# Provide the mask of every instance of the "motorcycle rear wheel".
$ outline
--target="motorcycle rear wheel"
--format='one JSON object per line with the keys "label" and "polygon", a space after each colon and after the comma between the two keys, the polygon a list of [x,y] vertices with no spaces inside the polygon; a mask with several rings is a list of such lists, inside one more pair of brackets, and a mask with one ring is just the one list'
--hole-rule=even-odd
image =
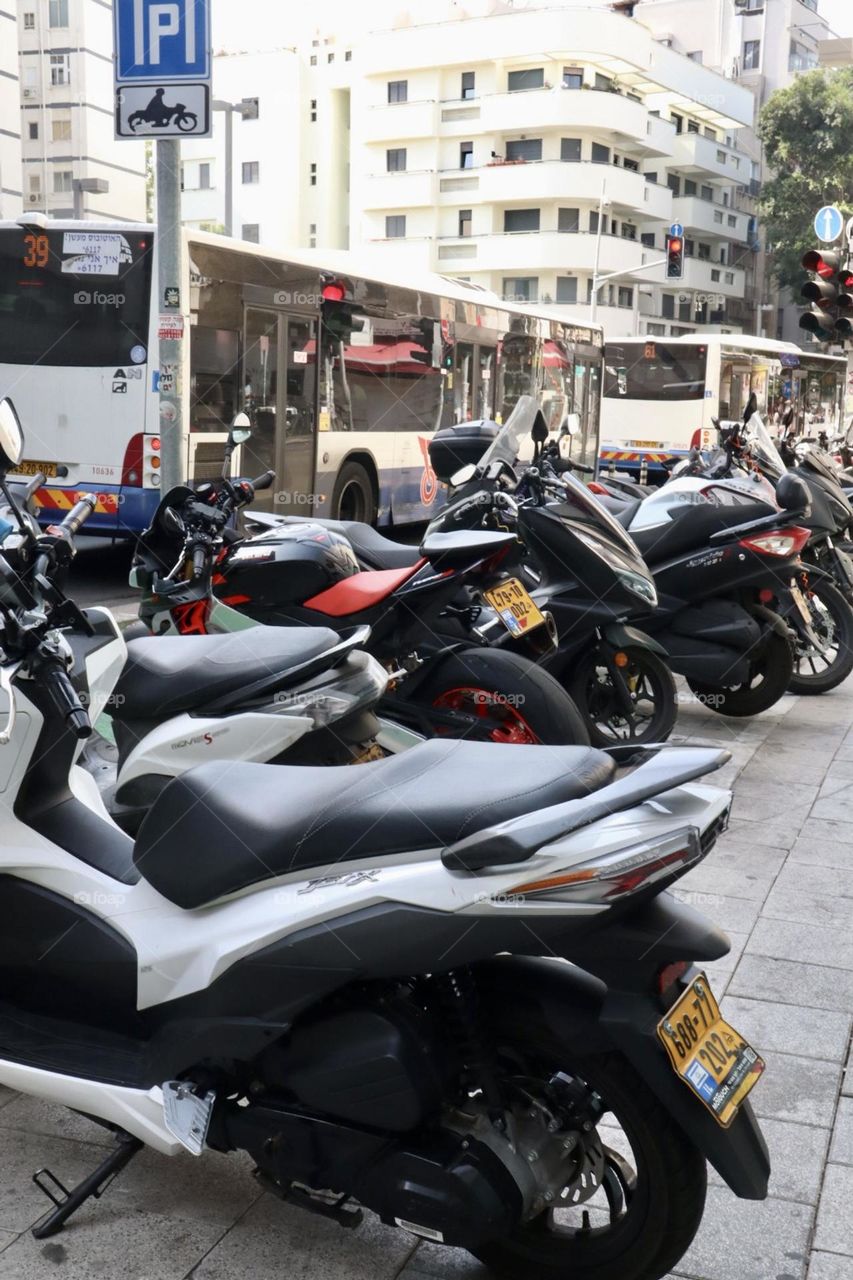
{"label": "motorcycle rear wheel", "polygon": [[633,711],[629,716],[620,704],[609,672],[601,654],[594,649],[582,656],[567,685],[568,690],[585,720],[592,745],[601,748],[623,745],[643,745],[665,742],[670,736],[677,720],[676,686],[670,669],[662,659],[648,650],[626,648],[623,652],[628,661],[624,669],[625,678],[632,689]]}
{"label": "motorcycle rear wheel", "polygon": [[687,1252],[702,1220],[708,1178],[704,1159],[626,1060],[617,1054],[582,1059],[575,1065],[568,1047],[550,1043],[546,1032],[534,1032],[517,1045],[515,1053],[531,1065],[535,1060],[540,1079],[559,1071],[575,1077],[601,1096],[607,1111],[599,1135],[604,1145],[605,1166],[601,1186],[585,1205],[548,1210],[519,1227],[508,1236],[479,1250],[477,1256],[503,1280],[662,1280]]}
{"label": "motorcycle rear wheel", "polygon": [[853,669],[853,611],[849,602],[834,584],[823,578],[815,578],[809,583],[808,600],[813,619],[813,627],[823,641],[830,645],[826,658],[810,649],[806,640],[798,635],[794,673],[788,685],[790,692],[805,695],[817,695],[833,690],[845,681]]}
{"label": "motorcycle rear wheel", "polygon": [[792,646],[787,637],[771,632],[761,652],[752,665],[749,681],[737,686],[729,687],[706,684],[688,678],[689,687],[703,704],[718,714],[737,718],[754,716],[770,708],[788,691],[794,670],[794,654]]}
{"label": "motorcycle rear wheel", "polygon": [[512,744],[589,745],[590,740],[585,721],[569,695],[553,677],[530,660],[503,649],[466,649],[439,662],[435,671],[417,691],[416,702],[427,711],[452,712],[460,716],[458,730],[449,726],[439,717],[433,721],[435,735]]}

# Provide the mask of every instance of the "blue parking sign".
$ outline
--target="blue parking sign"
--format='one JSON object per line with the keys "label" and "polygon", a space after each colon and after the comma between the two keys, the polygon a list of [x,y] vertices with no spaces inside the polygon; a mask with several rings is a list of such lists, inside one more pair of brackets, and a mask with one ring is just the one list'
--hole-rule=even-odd
{"label": "blue parking sign", "polygon": [[118,83],[193,81],[208,81],[211,74],[211,53],[209,0],[114,0],[116,63],[116,79]]}

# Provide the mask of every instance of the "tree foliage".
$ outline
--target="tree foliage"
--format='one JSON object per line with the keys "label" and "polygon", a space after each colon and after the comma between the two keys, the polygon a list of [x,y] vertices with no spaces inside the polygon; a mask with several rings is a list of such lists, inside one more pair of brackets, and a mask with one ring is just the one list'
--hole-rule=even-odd
{"label": "tree foliage", "polygon": [[773,271],[779,283],[798,294],[804,279],[801,263],[802,255],[815,245],[813,221],[819,207],[835,203],[847,217],[853,212],[853,68],[834,71],[817,70],[800,75],[789,87],[772,95],[761,113],[757,131],[764,146],[766,164],[774,176],[764,183],[759,208],[768,244],[773,250]]}

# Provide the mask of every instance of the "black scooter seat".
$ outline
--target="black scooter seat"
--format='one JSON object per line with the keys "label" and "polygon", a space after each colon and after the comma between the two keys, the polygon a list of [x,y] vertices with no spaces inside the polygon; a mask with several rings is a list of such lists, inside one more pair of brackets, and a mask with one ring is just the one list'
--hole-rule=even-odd
{"label": "black scooter seat", "polygon": [[597,499],[615,518],[622,527],[629,530],[633,519],[643,502],[643,498],[636,499],[620,498],[608,495],[596,495]]}
{"label": "black scooter seat", "polygon": [[316,524],[344,536],[350,543],[358,559],[365,567],[373,569],[393,569],[411,567],[420,559],[418,548],[401,545],[384,536],[370,525],[361,522],[299,517],[278,517],[264,513],[253,513],[246,517],[249,523],[272,529],[279,525]]}
{"label": "black scooter seat", "polygon": [[113,718],[121,721],[150,720],[195,710],[265,679],[281,677],[281,687],[286,687],[288,672],[297,678],[301,666],[335,649],[342,642],[335,631],[321,627],[258,627],[227,634],[153,637],[131,641],[128,645],[128,658],[114,693]]}
{"label": "black scooter seat", "polygon": [[152,806],[141,827],[133,855],[138,871],[160,894],[184,909],[194,909],[263,881],[316,867],[326,867],[330,875],[345,874],[347,860],[378,859],[421,850],[438,850],[494,824],[593,793],[612,781],[616,766],[608,755],[587,747],[523,746],[432,739],[404,753],[369,764],[326,768],[218,762],[203,765],[171,781]]}

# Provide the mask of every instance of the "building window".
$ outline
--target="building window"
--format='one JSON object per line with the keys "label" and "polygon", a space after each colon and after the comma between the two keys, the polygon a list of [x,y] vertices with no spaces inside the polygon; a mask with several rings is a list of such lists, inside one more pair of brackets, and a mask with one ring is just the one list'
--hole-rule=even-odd
{"label": "building window", "polygon": [[23,16],[23,24],[25,30],[35,30],[35,14],[32,12],[26,12]]}
{"label": "building window", "polygon": [[558,211],[558,231],[562,233],[578,233],[580,230],[580,212],[579,208],[560,208]]}
{"label": "building window", "polygon": [[634,291],[632,287],[620,286],[618,289],[618,295],[617,302],[620,307],[632,308],[634,299]]}
{"label": "building window", "polygon": [[632,172],[639,172],[639,164],[635,161],[627,157],[623,157],[623,168]]}
{"label": "building window", "polygon": [[245,241],[258,244],[260,240],[260,229],[259,224],[243,224],[242,229],[241,238]]}
{"label": "building window", "polygon": [[609,148],[593,141],[591,157],[593,163],[604,164],[609,164],[611,154]]}
{"label": "building window", "polygon": [[649,322],[646,327],[646,333],[650,336],[662,337],[666,336],[666,326],[661,324]]}
{"label": "building window", "polygon": [[679,176],[674,174],[669,174],[667,177],[667,185],[676,197],[681,195],[681,182]]}
{"label": "building window", "polygon": [[50,28],[67,28],[69,25],[69,9],[68,0],[49,0],[49,24]]}
{"label": "building window", "polygon": [[472,209],[459,210],[458,221],[458,237],[465,238],[472,236]]}
{"label": "building window", "polygon": [[396,172],[405,171],[407,167],[407,148],[393,148],[386,151],[386,166],[387,172]]}
{"label": "building window", "polygon": [[37,140],[39,136],[39,127],[37,122],[30,122],[28,126],[29,140]]}
{"label": "building window", "polygon": [[70,55],[64,54],[51,54],[49,57],[50,73],[50,81],[52,86],[68,86],[70,83]]}
{"label": "building window", "polygon": [[52,122],[52,142],[70,141],[72,136],[72,127],[70,118],[54,118]]}
{"label": "building window", "polygon": [[698,123],[694,121],[690,120],[687,127],[689,134],[694,134],[698,135],[700,132],[700,128]]}
{"label": "building window", "polygon": [[63,194],[72,192],[73,188],[73,175],[71,170],[55,170],[53,174],[53,191],[58,194]]}
{"label": "building window", "polygon": [[720,282],[721,278],[721,273],[719,269],[712,269],[710,273],[711,281],[714,282]]}
{"label": "building window", "polygon": [[317,55],[310,55],[310,66],[317,66],[318,62]]}
{"label": "building window", "polygon": [[727,223],[729,227],[733,228],[737,228],[737,219],[736,215],[730,214],[727,217]]}
{"label": "building window", "polygon": [[697,183],[693,180],[689,179],[685,179],[684,184],[684,196],[695,196],[698,190]]}
{"label": "building window", "polygon": [[714,210],[714,219],[715,223],[722,224],[723,222],[723,212],[720,210]]}
{"label": "building window", "polygon": [[695,253],[695,242],[691,239],[685,237],[685,257],[693,257]]}
{"label": "building window", "polygon": [[651,172],[647,172],[644,176],[647,183],[652,183],[657,184],[658,180],[658,174],[655,170]]}
{"label": "building window", "polygon": [[635,225],[623,221],[621,229],[621,233],[622,237],[631,240],[636,240],[637,236],[637,230]]}
{"label": "building window", "polygon": [[561,160],[565,162],[579,162],[581,159],[581,140],[576,138],[561,138]]}
{"label": "building window", "polygon": [[310,122],[314,123],[317,122],[317,100],[313,98],[310,102]]}
{"label": "building window", "polygon": [[760,40],[749,40],[744,42],[743,59],[743,67],[744,71],[760,69],[760,58],[761,44]]}
{"label": "building window", "polygon": [[405,215],[392,215],[386,216],[385,223],[385,234],[387,239],[396,238],[405,238],[406,234],[406,224],[407,220]]}
{"label": "building window", "polygon": [[583,88],[584,75],[583,68],[575,67],[563,67],[562,88],[577,90]]}
{"label": "building window", "polygon": [[317,225],[318,224],[314,223],[309,225],[309,235],[316,235],[317,229]]}
{"label": "building window", "polygon": [[242,182],[245,186],[259,183],[259,161],[242,162]]}
{"label": "building window", "polygon": [[595,74],[594,86],[596,90],[603,91],[612,91],[614,88],[614,84],[612,79],[599,73]]}
{"label": "building window", "polygon": [[566,277],[557,277],[556,284],[556,302],[562,304],[576,304],[578,299],[578,278],[571,276]]}
{"label": "building window", "polygon": [[460,154],[459,165],[460,169],[466,169],[473,168],[474,162],[473,141],[469,141],[460,143]]}
{"label": "building window", "polygon": [[702,185],[700,191],[700,195],[703,200],[711,202],[713,201],[713,190],[710,186]]}
{"label": "building window", "polygon": [[543,145],[541,139],[509,140],[506,145],[506,160],[535,162],[542,160],[542,149]]}
{"label": "building window", "polygon": [[334,52],[329,52],[327,56],[327,62],[330,64],[335,61],[335,56]]}
{"label": "building window", "polygon": [[696,50],[687,53],[687,57],[691,60],[701,65],[703,61],[703,50]]}
{"label": "building window", "polygon": [[198,188],[204,190],[209,190],[211,187],[211,162],[200,162],[198,172]]}
{"label": "building window", "polygon": [[534,303],[538,301],[538,277],[510,277],[503,279],[503,296],[505,300],[520,302]]}
{"label": "building window", "polygon": [[315,162],[310,165],[309,177],[310,185],[315,187],[317,184],[317,164]]}
{"label": "building window", "polygon": [[670,117],[671,121],[675,124],[677,134],[682,134],[684,126],[684,121],[683,117],[673,112]]}
{"label": "building window", "polygon": [[544,68],[540,68],[512,71],[508,72],[508,92],[526,91],[544,88]]}
{"label": "building window", "polygon": [[345,53],[345,61],[348,62],[352,61],[352,50],[346,50]]}
{"label": "building window", "polygon": [[40,195],[41,191],[41,176],[38,174],[29,174],[28,185],[30,194],[36,195]]}
{"label": "building window", "polygon": [[387,91],[388,104],[400,103],[404,103],[408,101],[408,80],[397,80],[388,82]]}
{"label": "building window", "polygon": [[475,82],[475,74],[472,70],[471,72],[463,72],[461,76],[461,98],[464,100],[470,100],[476,97]]}
{"label": "building window", "polygon": [[725,151],[718,149],[716,153],[716,158],[718,163],[722,165],[727,162],[727,155]]}
{"label": "building window", "polygon": [[674,319],[675,315],[675,300],[674,295],[663,293],[661,300],[661,314],[664,319]]}
{"label": "building window", "polygon": [[537,207],[533,209],[513,209],[504,211],[504,233],[510,233],[538,232],[540,228],[540,211]]}
{"label": "building window", "polygon": [[[589,229],[590,233],[597,233],[599,229],[599,214],[597,210],[592,210],[589,216]],[[608,234],[608,219],[606,214],[601,218],[601,231],[602,235]]]}
{"label": "building window", "polygon": [[648,232],[646,233],[641,233],[641,244],[647,248],[655,248],[655,232]]}
{"label": "building window", "polygon": [[[717,141],[718,139],[717,131],[713,128],[706,125],[703,129],[703,136],[712,141]],[[732,145],[730,141],[727,138],[727,144]]]}
{"label": "building window", "polygon": [[735,281],[735,277],[733,272],[725,272],[725,283],[729,285],[734,285]]}

